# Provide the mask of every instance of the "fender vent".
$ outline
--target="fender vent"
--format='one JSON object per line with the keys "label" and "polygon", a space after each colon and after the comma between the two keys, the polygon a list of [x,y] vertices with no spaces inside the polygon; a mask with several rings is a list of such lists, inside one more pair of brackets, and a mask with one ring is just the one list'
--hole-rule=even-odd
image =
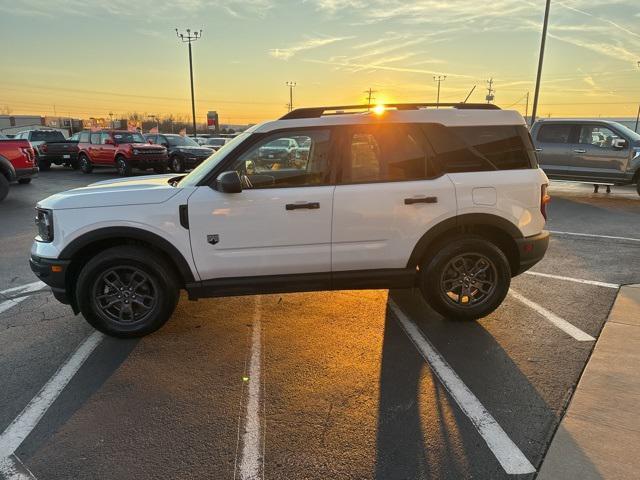
{"label": "fender vent", "polygon": [[180,205],[179,208],[179,215],[180,223],[182,227],[188,230],[189,228],[188,206],[189,205]]}

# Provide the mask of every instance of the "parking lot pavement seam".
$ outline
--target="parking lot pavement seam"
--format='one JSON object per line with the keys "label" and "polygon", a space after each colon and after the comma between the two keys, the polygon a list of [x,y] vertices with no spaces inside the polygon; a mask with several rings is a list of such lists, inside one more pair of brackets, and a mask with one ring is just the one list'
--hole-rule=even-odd
{"label": "parking lot pavement seam", "polygon": [[536,473],[536,469],[488,411],[466,385],[431,343],[416,324],[410,320],[393,300],[389,299],[389,306],[402,328],[430,368],[459,407],[472,423],[506,473],[511,475]]}

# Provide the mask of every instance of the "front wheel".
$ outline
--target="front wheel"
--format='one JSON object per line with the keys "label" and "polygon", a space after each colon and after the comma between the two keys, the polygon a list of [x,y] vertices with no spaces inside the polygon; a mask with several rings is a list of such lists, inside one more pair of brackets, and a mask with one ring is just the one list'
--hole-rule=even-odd
{"label": "front wheel", "polygon": [[495,245],[482,237],[474,235],[466,235],[455,238],[440,246],[440,250],[429,260],[421,266],[420,287],[426,301],[439,313],[447,318],[470,320],[478,319],[491,313],[501,304],[508,292],[511,278],[511,269],[505,254]]}
{"label": "front wheel", "polygon": [[178,173],[182,173],[184,170],[184,165],[182,161],[178,156],[175,156],[170,159],[170,167],[173,172]]}
{"label": "front wheel", "polygon": [[116,166],[118,174],[119,175],[123,177],[130,176],[132,172],[132,171],[131,167],[129,163],[124,157],[120,156],[116,158]]}
{"label": "front wheel", "polygon": [[32,179],[30,178],[20,178],[19,180],[18,178],[18,183],[21,184],[28,184],[30,183]]}
{"label": "front wheel", "polygon": [[134,246],[117,246],[104,251],[93,257],[82,269],[77,279],[76,297],[80,310],[87,321],[96,329],[108,335],[122,338],[143,336],[155,331],[164,325],[172,315],[179,300],[179,288],[175,280],[175,274],[167,262],[161,257],[145,248]]}

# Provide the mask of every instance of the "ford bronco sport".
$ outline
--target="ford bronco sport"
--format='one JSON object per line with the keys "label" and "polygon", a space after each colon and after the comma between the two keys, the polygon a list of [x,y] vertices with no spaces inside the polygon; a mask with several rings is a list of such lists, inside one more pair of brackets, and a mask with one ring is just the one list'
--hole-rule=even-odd
{"label": "ford bronco sport", "polygon": [[[547,177],[538,167],[531,140],[522,115],[490,105],[456,104],[395,104],[378,113],[361,106],[306,108],[294,110],[280,119],[259,124],[233,139],[188,175],[163,175],[100,182],[51,196],[36,205],[38,234],[32,247],[30,263],[34,272],[51,287],[56,298],[70,305],[100,331],[118,337],[141,336],[157,330],[171,317],[183,288],[192,301],[203,297],[341,289],[418,288],[433,308],[447,318],[478,319],[499,307],[508,291],[511,277],[528,269],[542,258],[548,246],[548,232],[544,230]],[[294,138],[308,146],[308,154],[287,164],[261,162],[263,147],[277,140]]]}

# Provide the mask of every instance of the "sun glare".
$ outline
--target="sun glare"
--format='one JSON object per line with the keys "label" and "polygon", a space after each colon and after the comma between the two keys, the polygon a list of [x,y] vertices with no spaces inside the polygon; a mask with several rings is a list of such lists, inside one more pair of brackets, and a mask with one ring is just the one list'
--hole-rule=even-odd
{"label": "sun glare", "polygon": [[385,106],[381,104],[378,105],[377,105],[373,108],[373,112],[377,115],[381,115],[383,114],[385,110]]}

